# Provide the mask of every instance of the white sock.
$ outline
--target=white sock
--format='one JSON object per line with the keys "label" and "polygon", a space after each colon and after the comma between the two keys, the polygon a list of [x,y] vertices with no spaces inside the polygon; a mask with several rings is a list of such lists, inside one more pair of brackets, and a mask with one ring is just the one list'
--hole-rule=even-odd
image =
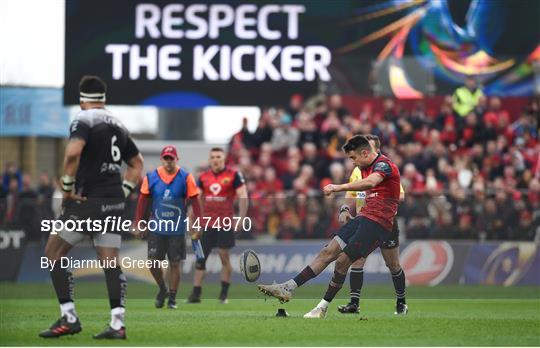
{"label": "white sock", "polygon": [[317,306],[319,308],[327,309],[328,306],[330,302],[326,301],[327,300],[322,299]]}
{"label": "white sock", "polygon": [[60,304],[61,314],[61,316],[66,316],[68,323],[75,323],[77,320],[77,314],[76,314],[74,302],[65,302],[67,303]]}
{"label": "white sock", "polygon": [[295,290],[298,286],[296,282],[292,279],[291,279],[285,283],[286,288],[290,291],[291,291]]}
{"label": "white sock", "polygon": [[114,330],[118,330],[125,326],[124,322],[125,312],[125,308],[123,307],[116,307],[111,310],[111,320],[110,325]]}

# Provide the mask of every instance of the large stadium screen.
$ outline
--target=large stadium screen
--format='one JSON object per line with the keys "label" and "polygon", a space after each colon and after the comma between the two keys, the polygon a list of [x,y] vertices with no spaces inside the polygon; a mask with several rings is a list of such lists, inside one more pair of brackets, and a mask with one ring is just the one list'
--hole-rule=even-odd
{"label": "large stadium screen", "polygon": [[72,0],[66,3],[65,104],[77,103],[76,82],[83,74],[103,75],[111,88],[110,103],[132,105],[155,105],[165,107],[199,107],[209,105],[269,105],[281,103],[294,93],[311,95],[324,85],[343,94],[370,94],[394,96],[401,98],[417,98],[432,94],[447,94],[463,83],[466,76],[475,75],[484,86],[488,95],[528,96],[534,93],[533,71],[534,61],[538,60],[538,30],[530,30],[529,23],[538,23],[540,10],[538,1],[474,1],[468,7],[467,2],[395,1],[333,1],[331,7],[320,1],[231,1],[224,3],[162,1],[98,2]]}

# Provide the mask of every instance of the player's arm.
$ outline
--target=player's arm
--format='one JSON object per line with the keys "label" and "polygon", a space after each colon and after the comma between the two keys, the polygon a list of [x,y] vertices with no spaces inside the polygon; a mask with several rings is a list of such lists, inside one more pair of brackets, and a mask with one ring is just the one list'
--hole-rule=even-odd
{"label": "player's arm", "polygon": [[85,198],[78,196],[74,193],[75,185],[75,179],[76,175],[79,165],[82,152],[87,141],[78,138],[74,138],[70,139],[66,147],[64,158],[63,169],[63,176],[61,177],[61,181],[63,194],[63,198],[66,199],[82,200]]}
{"label": "player's arm", "polygon": [[201,209],[201,218],[204,214],[204,206],[205,202],[204,197],[204,191],[203,184],[200,177],[198,178],[200,179],[196,180],[196,185],[198,189],[199,194],[197,198],[199,202],[199,205]]}
{"label": "player's arm", "polygon": [[146,229],[141,229],[140,221],[144,220],[148,221],[150,213],[149,207],[151,206],[152,200],[149,189],[147,176],[145,176],[141,185],[139,196],[135,212],[135,217],[133,223],[133,235],[138,238],[142,238],[146,233]]}
{"label": "player's arm", "polygon": [[[196,222],[196,219],[201,219],[202,212],[200,198],[200,191],[196,182],[192,174],[189,174],[186,179],[187,195],[187,204],[192,207],[193,217],[190,221]],[[201,236],[201,230],[195,230],[194,226],[189,226],[192,232],[192,239],[199,239]]]}
{"label": "player's arm", "polygon": [[239,199],[239,210],[238,214],[242,219],[246,217],[249,206],[248,194],[246,185],[242,185],[242,186],[236,189],[236,195]]}
{"label": "player's arm", "polygon": [[128,197],[137,185],[142,175],[144,168],[144,160],[137,147],[131,138],[132,137],[128,137],[128,140],[124,149],[123,153],[123,157],[124,161],[127,165],[127,167],[122,185],[125,197]]}
{"label": "player's arm", "polygon": [[127,167],[122,185],[124,192],[125,197],[128,197],[138,184],[144,168],[144,161],[142,156],[140,153],[126,161]]}
{"label": "player's arm", "polygon": [[383,176],[376,172],[370,174],[367,178],[348,183],[343,185],[345,186],[342,191],[364,191],[372,189],[378,185],[384,180],[384,176]]}
{"label": "player's arm", "polygon": [[67,144],[65,151],[63,165],[63,174],[61,178],[61,182],[64,199],[72,199],[81,200],[82,198],[75,195],[74,191],[75,187],[75,180],[78,169],[80,163],[81,155],[85,146],[90,133],[90,127],[87,123],[77,117],[70,125],[70,138]]}
{"label": "player's arm", "polygon": [[247,188],[244,177],[240,172],[236,172],[233,184],[235,188],[236,196],[239,200],[239,207],[238,216],[240,217],[240,221],[242,221],[246,218],[249,206],[249,202]]}
{"label": "player's arm", "polygon": [[70,176],[74,178],[76,175],[79,165],[82,152],[86,144],[86,140],[78,138],[70,139],[66,147],[64,158],[63,167],[63,171],[64,175]]}
{"label": "player's arm", "polygon": [[371,174],[366,178],[359,180],[353,182],[340,185],[335,185],[331,184],[324,187],[323,189],[325,194],[329,194],[333,192],[352,191],[364,191],[372,189],[378,185],[384,180],[384,176],[378,173],[379,172],[375,172]]}

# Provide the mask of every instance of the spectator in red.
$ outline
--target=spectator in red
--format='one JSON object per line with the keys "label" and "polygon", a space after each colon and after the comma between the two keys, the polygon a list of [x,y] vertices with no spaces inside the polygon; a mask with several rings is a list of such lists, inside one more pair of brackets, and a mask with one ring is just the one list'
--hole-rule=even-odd
{"label": "spectator in red", "polygon": [[323,136],[327,139],[339,129],[341,125],[341,122],[336,112],[332,110],[328,112],[326,117],[322,123],[320,129],[323,134]]}
{"label": "spectator in red", "polygon": [[275,193],[283,191],[283,184],[280,179],[277,178],[275,169],[272,167],[268,167],[264,169],[263,179],[257,183],[257,188],[256,186],[257,191],[263,192],[264,194],[269,195],[275,194]]}
{"label": "spectator in red", "polygon": [[234,151],[241,147],[250,148],[252,147],[252,135],[248,129],[248,120],[245,116],[242,120],[242,125],[240,131],[234,134],[229,144],[230,151]]}
{"label": "spectator in red", "polygon": [[371,103],[365,103],[362,107],[362,109],[359,116],[359,121],[362,123],[371,123],[374,117],[373,111],[373,107]]}
{"label": "spectator in red", "polygon": [[482,127],[478,123],[477,116],[474,112],[470,112],[467,116],[465,120],[465,125],[461,132],[459,143],[460,147],[471,147],[475,143],[482,142]]}
{"label": "spectator in red", "polygon": [[307,194],[315,188],[315,183],[314,170],[312,166],[308,164],[302,164],[300,171],[299,176],[294,180],[293,185],[294,190],[298,193]]}
{"label": "spectator in red", "polygon": [[402,179],[402,184],[406,192],[423,192],[425,189],[425,183],[424,178],[421,174],[417,172],[415,165],[411,163],[407,163],[404,168]]}
{"label": "spectator in red", "polygon": [[498,128],[500,124],[508,125],[510,121],[509,113],[501,108],[502,104],[500,98],[496,97],[491,97],[489,101],[489,106],[487,112],[483,115],[483,120],[486,125],[491,124],[494,128]]}
{"label": "spectator in red", "polygon": [[444,126],[440,136],[441,141],[446,145],[455,144],[457,141],[457,133],[455,125],[455,120],[452,116],[452,118],[446,118]]}
{"label": "spectator in red", "polygon": [[504,169],[504,179],[505,185],[508,189],[512,189],[516,188],[517,184],[515,169],[513,166],[506,166]]}

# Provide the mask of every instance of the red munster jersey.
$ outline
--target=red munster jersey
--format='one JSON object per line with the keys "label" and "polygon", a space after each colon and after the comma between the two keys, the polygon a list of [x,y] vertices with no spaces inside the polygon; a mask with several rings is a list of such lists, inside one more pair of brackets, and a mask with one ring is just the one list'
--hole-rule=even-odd
{"label": "red munster jersey", "polygon": [[201,190],[204,203],[203,210],[203,217],[212,217],[211,224],[217,218],[234,217],[234,199],[236,195],[236,189],[244,185],[245,181],[241,173],[226,167],[221,172],[215,173],[210,169],[202,173],[199,178],[198,185]]}
{"label": "red munster jersey", "polygon": [[400,193],[400,172],[396,165],[386,156],[379,154],[372,163],[368,167],[361,170],[363,178],[367,178],[370,174],[375,173],[383,177],[383,181],[375,187],[366,191],[365,205],[360,212],[360,215],[376,222],[389,231],[391,231],[393,227],[394,218],[397,213]]}

